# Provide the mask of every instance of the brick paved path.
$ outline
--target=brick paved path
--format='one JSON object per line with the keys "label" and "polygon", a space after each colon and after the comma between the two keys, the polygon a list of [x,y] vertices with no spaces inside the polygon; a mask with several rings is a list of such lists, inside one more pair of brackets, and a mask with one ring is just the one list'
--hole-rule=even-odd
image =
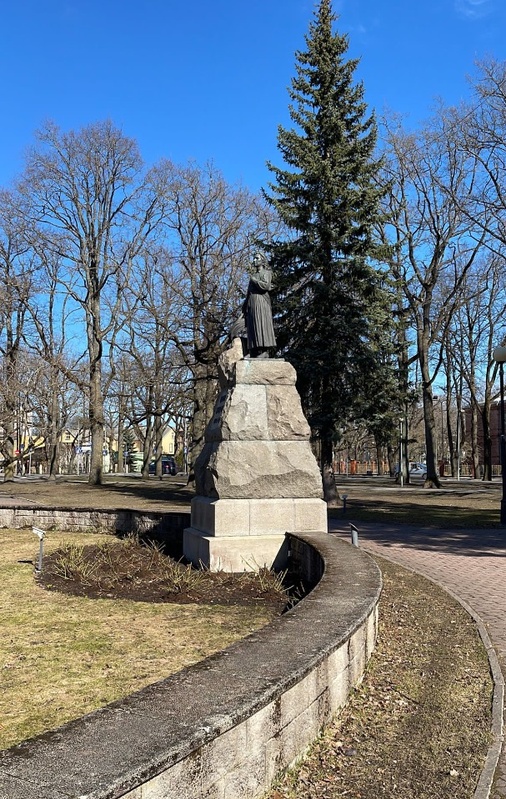
{"label": "brick paved path", "polygon": [[[428,529],[412,526],[401,526],[377,525],[357,522],[360,545],[372,553],[386,557],[435,581],[468,604],[483,622],[496,653],[503,676],[506,680],[506,529],[456,530],[451,531]],[[503,746],[495,774],[494,784],[490,794],[491,799],[506,799],[506,746]],[[330,520],[330,530],[350,540],[350,524],[344,520]]]}

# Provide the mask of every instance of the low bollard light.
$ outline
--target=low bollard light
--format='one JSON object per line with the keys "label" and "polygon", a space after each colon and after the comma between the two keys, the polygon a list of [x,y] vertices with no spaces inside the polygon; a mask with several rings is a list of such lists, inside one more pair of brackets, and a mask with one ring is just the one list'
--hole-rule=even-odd
{"label": "low bollard light", "polygon": [[41,529],[36,527],[32,527],[33,533],[37,535],[39,539],[39,554],[38,563],[36,567],[36,572],[39,573],[42,571],[43,553],[43,544],[45,535],[45,531]]}
{"label": "low bollard light", "polygon": [[358,530],[355,525],[351,524],[350,523],[350,528],[351,538],[352,544],[357,547],[359,546]]}

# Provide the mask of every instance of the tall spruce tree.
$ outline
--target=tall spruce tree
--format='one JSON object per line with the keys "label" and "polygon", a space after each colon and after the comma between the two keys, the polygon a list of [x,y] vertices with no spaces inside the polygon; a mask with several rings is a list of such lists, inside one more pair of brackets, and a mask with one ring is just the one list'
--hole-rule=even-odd
{"label": "tall spruce tree", "polygon": [[380,165],[374,156],[377,134],[374,116],[367,116],[363,85],[353,81],[357,60],[345,60],[349,39],[335,33],[331,0],[321,0],[306,36],[307,49],[297,53],[296,74],[291,83],[289,109],[294,128],[278,128],[278,148],[285,162],[284,168],[267,163],[275,178],[266,194],[289,230],[288,239],[270,244],[276,282],[275,308],[280,349],[297,370],[299,388],[314,438],[320,442],[320,460],[323,471],[331,464],[333,444],[346,422],[360,414],[368,381],[379,362],[374,353],[378,324],[386,324],[385,306],[382,301],[381,276],[372,265],[379,252],[374,233],[380,223],[380,193],[375,178]]}

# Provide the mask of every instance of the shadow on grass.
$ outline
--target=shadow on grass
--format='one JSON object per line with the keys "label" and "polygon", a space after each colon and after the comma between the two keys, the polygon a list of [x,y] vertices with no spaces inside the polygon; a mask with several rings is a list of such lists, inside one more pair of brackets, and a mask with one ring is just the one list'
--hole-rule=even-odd
{"label": "shadow on grass", "polygon": [[[429,527],[459,528],[478,527],[488,528],[500,525],[499,508],[462,508],[446,505],[438,505],[435,497],[431,497],[427,503],[413,502],[406,500],[401,503],[390,503],[386,500],[373,500],[365,505],[361,501],[351,504],[349,503],[344,517],[350,520],[407,524],[419,524]],[[343,511],[339,509],[331,509],[328,514],[334,518],[343,518]]]}
{"label": "shadow on grass", "polygon": [[190,503],[194,495],[193,486],[187,486],[182,477],[176,478],[165,477],[160,480],[154,477],[144,480],[133,478],[114,477],[105,480],[101,486],[90,486],[91,491],[96,491],[99,497],[101,491],[111,494],[117,494],[123,498],[127,496],[150,502],[161,502],[174,504],[185,510]]}

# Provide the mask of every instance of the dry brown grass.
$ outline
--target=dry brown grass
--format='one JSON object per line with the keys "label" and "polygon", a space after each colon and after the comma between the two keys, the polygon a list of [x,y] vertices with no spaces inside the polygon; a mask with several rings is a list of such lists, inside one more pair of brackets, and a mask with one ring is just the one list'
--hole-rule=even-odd
{"label": "dry brown grass", "polygon": [[[499,481],[485,483],[479,480],[444,480],[441,489],[425,489],[420,481],[402,488],[389,477],[356,477],[336,476],[339,494],[347,494],[347,517],[351,520],[410,523],[414,520],[443,527],[498,526],[501,486]],[[0,484],[0,504],[26,503],[77,508],[133,508],[141,510],[189,510],[194,489],[187,487],[182,477],[164,477],[162,481],[152,477],[145,481],[138,477],[107,475],[102,486],[89,486],[85,477],[60,477],[56,480],[18,478],[13,482]],[[340,517],[342,513],[342,506],[331,510],[331,514]]]}
{"label": "dry brown grass", "polygon": [[[373,521],[383,523],[417,523],[444,528],[483,527],[495,527],[500,525],[500,511],[501,485],[499,481],[485,482],[478,480],[443,480],[441,489],[426,489],[421,481],[400,488],[393,479],[386,477],[353,477],[337,476],[336,480],[340,495],[346,494],[346,517],[353,521]],[[330,511],[331,515],[339,518],[342,514],[342,506]]]}
{"label": "dry brown grass", "polygon": [[[267,623],[273,616],[272,609],[261,605],[227,606],[207,603],[179,604],[155,604],[124,599],[92,599],[46,591],[34,580],[32,563],[38,552],[38,540],[31,530],[0,530],[0,748],[5,748],[129,694],[217,651]],[[59,532],[46,534],[47,553],[71,538]],[[106,540],[105,536],[71,534],[72,543],[84,545]]]}
{"label": "dry brown grass", "polygon": [[[486,655],[471,618],[451,598],[427,580],[381,560],[385,586],[380,612],[380,637],[364,681],[342,713],[310,751],[307,759],[272,791],[268,799],[336,799],[341,796],[356,799],[468,799],[472,795],[488,745],[490,726],[491,685]],[[346,519],[388,522],[420,522],[447,527],[498,525],[500,485],[479,482],[445,483],[442,491],[426,491],[420,484],[402,489],[386,478],[338,480],[338,490],[348,494]],[[126,507],[164,510],[189,508],[192,491],[178,484],[178,479],[142,482],[137,479],[112,478],[103,487],[92,488],[77,482],[18,481],[0,486],[7,501],[29,501],[76,507]],[[23,702],[33,702],[42,716],[46,711],[29,682],[23,680],[23,662],[17,663],[14,649],[7,670],[17,668]],[[51,681],[50,661],[41,654],[47,629],[39,628],[23,656],[31,658],[31,647],[46,664],[46,680]],[[96,643],[101,658],[94,684],[108,687],[110,664],[101,647],[102,637]],[[137,638],[126,626],[122,656],[128,659],[137,647]],[[177,608],[193,626],[203,621],[191,606]],[[19,611],[29,629],[22,596],[7,614],[15,619]],[[0,707],[0,719],[20,699],[11,691],[11,699]],[[198,642],[190,645],[189,656],[198,657]],[[25,551],[32,559],[35,547],[32,542]],[[88,636],[94,641],[94,624],[89,625]],[[0,572],[0,591],[6,580]],[[0,645],[1,659],[6,645],[4,640]],[[338,508],[331,512],[339,517],[343,509]],[[141,660],[139,670],[145,671],[146,664]],[[30,541],[32,533],[25,533],[25,541]],[[0,601],[4,610],[4,595],[0,593]],[[13,560],[5,573],[15,568]]]}
{"label": "dry brown grass", "polygon": [[187,487],[183,478],[167,476],[160,480],[152,476],[144,481],[138,476],[126,476],[106,475],[102,486],[89,486],[86,477],[68,476],[60,476],[55,480],[28,478],[17,478],[12,482],[0,482],[0,503],[35,503],[51,507],[90,508],[108,509],[129,508],[145,510],[168,511],[174,506],[189,511],[191,500],[194,494],[192,487]]}

